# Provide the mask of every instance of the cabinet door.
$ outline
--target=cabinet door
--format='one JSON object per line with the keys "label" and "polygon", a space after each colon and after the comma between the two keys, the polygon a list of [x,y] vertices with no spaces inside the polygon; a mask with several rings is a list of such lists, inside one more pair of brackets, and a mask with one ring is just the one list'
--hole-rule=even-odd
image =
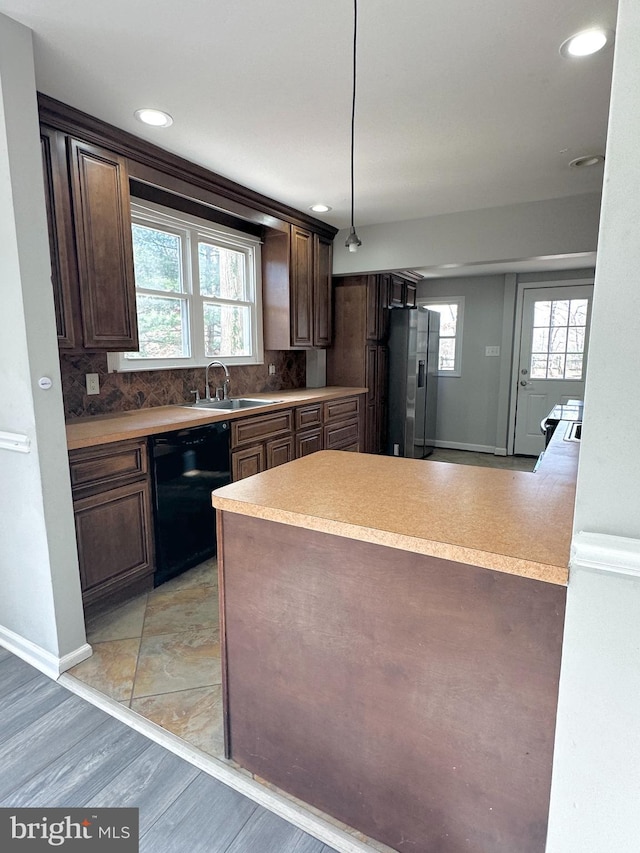
{"label": "cabinet door", "polygon": [[307,430],[296,435],[296,458],[300,458],[307,455],[317,452],[323,449],[323,429],[320,427],[312,430]]}
{"label": "cabinet door", "polygon": [[266,442],[266,466],[268,470],[291,461],[294,457],[294,441],[292,436],[274,439]]}
{"label": "cabinet door", "polygon": [[80,289],[84,346],[88,349],[135,351],[138,345],[128,177],[125,159],[98,147],[69,138],[69,156]]}
{"label": "cabinet door", "polygon": [[346,449],[360,451],[359,420],[354,420],[333,424],[326,425],[324,428],[324,448],[327,450],[337,450]]}
{"label": "cabinet door", "polygon": [[313,237],[312,233],[296,226],[291,227],[291,319],[292,327],[291,334],[293,347],[309,347],[313,345],[313,280],[314,276],[313,255]]}
{"label": "cabinet door", "polygon": [[417,286],[408,282],[405,285],[405,306],[409,308],[415,308],[417,305]]}
{"label": "cabinet door", "polygon": [[148,483],[144,481],[108,490],[74,502],[74,511],[81,581],[81,585],[86,598],[93,598],[100,587],[101,595],[107,593],[110,587],[115,587],[140,575],[151,574],[153,567],[152,525]]}
{"label": "cabinet door", "polygon": [[51,264],[51,280],[53,290],[58,344],[61,349],[74,348],[81,345],[79,323],[80,312],[77,271],[71,207],[71,200],[67,169],[65,137],[59,132],[43,126],[40,131],[45,197]]}
{"label": "cabinet door", "polygon": [[404,282],[399,276],[392,275],[390,279],[390,292],[389,305],[392,307],[403,307],[405,303]]}
{"label": "cabinet door", "polygon": [[378,391],[378,350],[379,348],[377,344],[368,344],[366,348],[366,372],[365,383],[368,389],[366,401],[368,405],[372,405],[377,401]]}
{"label": "cabinet door", "polygon": [[264,445],[260,444],[253,447],[246,448],[232,452],[231,456],[232,468],[232,481],[234,482],[261,472],[266,469],[266,462]]}
{"label": "cabinet door", "polygon": [[314,330],[313,337],[313,342],[316,347],[327,347],[331,345],[332,339],[332,241],[315,234],[314,237],[313,325]]}
{"label": "cabinet door", "polygon": [[369,340],[378,340],[380,333],[380,290],[378,276],[370,276],[366,286],[366,338]]}

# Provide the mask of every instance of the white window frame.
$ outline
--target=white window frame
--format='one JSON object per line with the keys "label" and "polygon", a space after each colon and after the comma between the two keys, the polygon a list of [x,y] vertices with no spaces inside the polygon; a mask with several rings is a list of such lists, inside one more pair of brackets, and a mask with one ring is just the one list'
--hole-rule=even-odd
{"label": "white window frame", "polygon": [[[149,202],[131,201],[131,223],[159,229],[179,235],[182,240],[182,268],[183,292],[142,290],[152,295],[183,299],[188,313],[186,332],[191,351],[189,356],[154,359],[126,359],[124,353],[108,353],[108,372],[127,372],[202,367],[218,357],[205,355],[203,325],[203,304],[212,301],[249,307],[251,320],[251,355],[219,357],[228,365],[264,364],[263,326],[261,292],[261,241],[251,235]],[[242,302],[221,298],[201,297],[197,291],[198,242],[201,238],[220,246],[243,252],[247,257],[246,273],[247,300]]]}
{"label": "white window frame", "polygon": [[431,297],[425,296],[418,299],[417,303],[419,308],[427,308],[434,305],[457,305],[457,315],[455,341],[454,368],[447,370],[438,370],[436,374],[440,377],[454,377],[459,378],[462,374],[462,352],[464,309],[465,296],[437,297]]}

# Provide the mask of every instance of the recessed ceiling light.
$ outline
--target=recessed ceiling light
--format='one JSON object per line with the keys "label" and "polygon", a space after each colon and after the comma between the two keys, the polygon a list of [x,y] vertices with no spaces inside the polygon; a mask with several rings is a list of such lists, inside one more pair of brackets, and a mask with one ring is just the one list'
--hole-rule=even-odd
{"label": "recessed ceiling light", "polygon": [[173,124],[173,118],[167,113],[160,110],[148,108],[144,108],[135,111],[134,116],[140,121],[145,124],[156,127],[168,127]]}
{"label": "recessed ceiling light", "polygon": [[574,159],[570,161],[569,166],[575,168],[589,167],[598,165],[604,162],[604,156],[599,154],[594,154],[592,155],[585,155]]}
{"label": "recessed ceiling light", "polygon": [[561,55],[568,58],[585,56],[593,54],[600,50],[613,40],[613,31],[603,29],[593,28],[576,34],[564,41],[560,47],[560,51]]}
{"label": "recessed ceiling light", "polygon": [[314,212],[319,213],[324,213],[329,211],[332,209],[329,205],[319,203],[312,205],[309,209]]}

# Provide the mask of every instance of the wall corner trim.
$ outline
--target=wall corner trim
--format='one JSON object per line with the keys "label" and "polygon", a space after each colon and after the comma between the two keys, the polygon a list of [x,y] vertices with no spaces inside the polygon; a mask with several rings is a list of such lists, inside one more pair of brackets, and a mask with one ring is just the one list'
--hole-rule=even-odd
{"label": "wall corner trim", "polygon": [[57,680],[63,672],[93,655],[91,645],[85,643],[70,653],[61,657],[57,656],[10,630],[0,625],[0,645],[20,658],[53,680]]}
{"label": "wall corner trim", "polygon": [[631,576],[640,578],[640,539],[621,537],[605,534],[582,531],[574,535],[571,550],[570,569],[588,569],[609,574]]}

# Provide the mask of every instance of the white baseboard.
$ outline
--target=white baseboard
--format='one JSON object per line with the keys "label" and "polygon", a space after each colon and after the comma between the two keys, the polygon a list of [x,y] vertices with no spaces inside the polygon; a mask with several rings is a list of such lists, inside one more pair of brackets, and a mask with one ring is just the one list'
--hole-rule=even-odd
{"label": "white baseboard", "polygon": [[507,448],[502,448],[496,447],[494,451],[494,455],[506,457],[508,454]]}
{"label": "white baseboard", "polygon": [[52,679],[57,680],[63,672],[91,656],[92,652],[91,646],[86,643],[63,657],[58,657],[7,628],[0,626],[0,644],[8,650]]}
{"label": "white baseboard", "polygon": [[[456,442],[437,440],[435,442],[435,446],[439,448],[453,449],[494,454],[496,453],[496,448],[492,446]],[[506,455],[506,449],[504,454],[500,453],[497,455]]]}
{"label": "white baseboard", "polygon": [[341,853],[377,853],[381,850],[394,851],[378,843],[375,849],[304,806],[300,802],[271,789],[256,781],[248,772],[236,768],[231,762],[211,756],[121,704],[67,674],[63,674],[58,683],[185,760],[240,793]]}
{"label": "white baseboard", "polygon": [[582,531],[574,535],[571,548],[570,571],[575,568],[588,569],[609,574],[629,576],[640,578],[640,540],[603,534],[586,532]]}

